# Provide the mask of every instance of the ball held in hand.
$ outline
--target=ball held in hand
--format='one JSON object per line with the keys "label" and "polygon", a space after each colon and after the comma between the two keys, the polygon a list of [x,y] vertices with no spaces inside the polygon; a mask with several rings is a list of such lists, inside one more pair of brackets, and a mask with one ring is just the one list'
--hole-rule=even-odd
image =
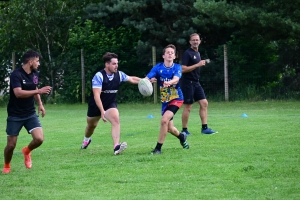
{"label": "ball held in hand", "polygon": [[140,80],[138,84],[138,88],[140,93],[144,96],[151,96],[153,92],[153,87],[151,83],[147,78],[144,78]]}

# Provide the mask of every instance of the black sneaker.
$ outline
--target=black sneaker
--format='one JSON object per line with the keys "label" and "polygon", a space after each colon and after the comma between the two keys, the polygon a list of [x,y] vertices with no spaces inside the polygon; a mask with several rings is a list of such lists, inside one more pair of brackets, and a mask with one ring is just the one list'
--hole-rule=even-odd
{"label": "black sneaker", "polygon": [[180,143],[184,149],[189,149],[189,145],[186,138],[187,138],[187,136],[185,132],[180,133],[184,135],[184,142],[179,141],[181,142]]}
{"label": "black sneaker", "polygon": [[114,151],[114,155],[117,155],[124,151],[127,147],[127,143],[125,142],[123,142],[121,143],[115,147]]}
{"label": "black sneaker", "polygon": [[151,154],[162,154],[161,150],[155,149],[152,151],[151,150]]}
{"label": "black sneaker", "polygon": [[86,149],[88,147],[92,140],[91,141],[91,137],[88,141],[83,141],[81,148],[82,149]]}

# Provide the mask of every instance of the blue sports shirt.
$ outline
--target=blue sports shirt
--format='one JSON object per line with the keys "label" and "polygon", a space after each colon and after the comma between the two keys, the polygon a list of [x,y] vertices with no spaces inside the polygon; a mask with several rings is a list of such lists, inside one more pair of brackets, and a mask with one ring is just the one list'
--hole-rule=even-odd
{"label": "blue sports shirt", "polygon": [[157,79],[160,89],[160,94],[161,102],[164,103],[170,102],[172,100],[183,100],[183,95],[180,86],[179,82],[167,88],[163,87],[163,82],[172,80],[174,76],[181,78],[182,74],[182,69],[180,64],[174,63],[173,63],[171,67],[167,67],[162,63],[157,63],[159,64],[155,65],[147,75],[148,78],[150,79],[154,77]]}

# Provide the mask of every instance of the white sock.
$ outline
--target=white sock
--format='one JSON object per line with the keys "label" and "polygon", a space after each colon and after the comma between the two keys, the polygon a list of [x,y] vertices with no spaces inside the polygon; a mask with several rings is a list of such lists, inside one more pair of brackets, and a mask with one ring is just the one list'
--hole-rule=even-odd
{"label": "white sock", "polygon": [[84,141],[87,142],[91,139],[88,137],[84,137]]}

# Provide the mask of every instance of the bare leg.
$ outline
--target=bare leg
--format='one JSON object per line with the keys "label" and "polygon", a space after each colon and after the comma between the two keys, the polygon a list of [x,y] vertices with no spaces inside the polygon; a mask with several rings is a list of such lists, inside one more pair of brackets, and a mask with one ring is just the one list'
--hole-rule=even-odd
{"label": "bare leg", "polygon": [[182,114],[182,128],[187,128],[188,124],[188,123],[190,112],[192,108],[192,104],[184,104],[184,108]]}
{"label": "bare leg", "polygon": [[170,122],[169,120],[168,128],[168,132],[177,137],[178,137],[180,133],[176,127],[174,126],[174,122],[172,119]]}
{"label": "bare leg", "polygon": [[89,137],[88,138],[92,136],[96,127],[97,127],[100,117],[87,117],[87,125],[85,131],[85,137]]}
{"label": "bare leg", "polygon": [[199,105],[200,105],[199,114],[202,124],[207,124],[207,119],[208,107],[208,103],[207,99],[203,99],[198,101]]}
{"label": "bare leg", "polygon": [[114,146],[118,145],[120,142],[120,127],[119,112],[117,108],[109,108],[105,113],[105,118],[110,122],[112,126],[111,131],[112,138],[113,140]]}
{"label": "bare leg", "polygon": [[15,149],[17,140],[17,136],[7,136],[7,144],[4,150],[4,163],[9,164],[11,162],[14,149]]}
{"label": "bare leg", "polygon": [[158,143],[163,144],[167,134],[170,121],[170,119],[174,116],[173,112],[172,112],[168,110],[167,110],[162,117],[161,122],[160,129],[160,133],[158,139]]}
{"label": "bare leg", "polygon": [[29,144],[28,147],[31,151],[37,148],[42,144],[44,140],[44,136],[42,128],[37,128],[33,130],[32,129],[31,135],[33,139]]}

